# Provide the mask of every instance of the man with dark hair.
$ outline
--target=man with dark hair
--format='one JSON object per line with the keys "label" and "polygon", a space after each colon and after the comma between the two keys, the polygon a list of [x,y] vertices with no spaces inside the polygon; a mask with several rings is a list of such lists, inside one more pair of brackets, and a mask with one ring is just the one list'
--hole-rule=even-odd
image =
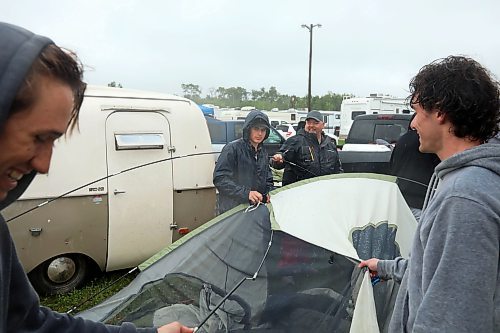
{"label": "man with dark hair", "polygon": [[411,125],[419,134],[419,150],[424,153],[435,153],[443,161],[435,168],[425,200],[420,222],[417,226],[409,259],[380,260],[372,258],[359,264],[384,278],[393,278],[401,283],[390,326],[390,332],[500,332],[500,268],[499,264],[500,224],[500,145],[486,142],[497,134],[500,116],[499,85],[479,63],[467,57],[451,56],[423,67],[410,83],[411,103],[416,112],[416,116]]}
{"label": "man with dark hair", "polygon": [[272,158],[272,166],[277,169],[284,169],[282,184],[287,185],[297,181],[314,177],[319,176],[339,173],[343,172],[336,145],[331,138],[323,133],[324,126],[323,117],[319,111],[310,111],[306,117],[305,128],[298,130],[296,135],[286,140],[278,152]]}
{"label": "man with dark hair", "polygon": [[[75,56],[59,48],[48,38],[36,35],[19,27],[0,22],[0,98],[0,210],[5,208],[24,192],[36,174],[48,172],[54,142],[77,124],[79,111],[86,85],[82,81],[83,72]],[[0,332],[140,332],[185,333],[194,331],[177,323],[166,325],[160,328],[139,329],[127,322],[121,326],[111,326],[85,320],[54,312],[40,305],[38,296],[30,284],[16,253],[15,247],[4,219],[0,215]]]}
{"label": "man with dark hair", "polygon": [[[398,177],[397,182],[399,188],[406,202],[410,208],[417,221],[419,221],[428,184],[436,166],[440,161],[436,154],[430,153],[421,153],[419,150],[419,137],[417,132],[409,126],[408,131],[399,138],[391,154],[390,164],[391,174]],[[416,114],[410,119],[413,120]]]}
{"label": "man with dark hair", "polygon": [[267,153],[263,145],[263,141],[269,136],[270,130],[269,119],[262,111],[254,110],[247,115],[243,128],[243,137],[227,144],[222,150],[214,170],[213,178],[213,182],[219,192],[218,203],[218,214],[223,213],[240,204],[256,204],[260,202],[265,203],[269,200],[269,192],[273,187],[273,180]]}

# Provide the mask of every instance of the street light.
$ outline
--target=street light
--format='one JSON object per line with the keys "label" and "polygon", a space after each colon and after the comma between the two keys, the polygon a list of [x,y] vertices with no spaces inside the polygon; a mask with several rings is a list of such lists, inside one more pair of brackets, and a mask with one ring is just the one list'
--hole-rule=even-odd
{"label": "street light", "polygon": [[309,59],[309,66],[308,87],[308,110],[310,113],[311,109],[311,80],[312,60],[312,42],[313,28],[316,27],[320,28],[323,25],[319,24],[314,24],[306,25],[304,24],[300,27],[308,29],[310,34],[310,38]]}

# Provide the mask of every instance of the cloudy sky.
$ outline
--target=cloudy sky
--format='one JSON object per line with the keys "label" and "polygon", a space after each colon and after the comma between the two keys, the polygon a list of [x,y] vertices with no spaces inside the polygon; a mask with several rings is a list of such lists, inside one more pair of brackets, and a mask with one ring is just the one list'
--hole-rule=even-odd
{"label": "cloudy sky", "polygon": [[112,81],[120,82],[123,87],[181,94],[181,83],[199,84],[205,96],[211,88],[240,86],[250,90],[275,86],[280,93],[305,96],[307,91],[309,32],[300,25],[321,23],[323,27],[313,30],[313,54],[312,93],[320,96],[330,91],[337,93],[350,93],[360,96],[378,92],[406,98],[408,82],[421,66],[433,60],[452,54],[465,54],[478,60],[500,78],[500,0],[423,0],[415,1],[393,0],[250,0],[73,0],[16,0],[3,3],[0,12],[0,20],[23,26],[39,34],[50,36],[57,44],[76,51],[86,67],[86,80],[92,84],[105,85]]}

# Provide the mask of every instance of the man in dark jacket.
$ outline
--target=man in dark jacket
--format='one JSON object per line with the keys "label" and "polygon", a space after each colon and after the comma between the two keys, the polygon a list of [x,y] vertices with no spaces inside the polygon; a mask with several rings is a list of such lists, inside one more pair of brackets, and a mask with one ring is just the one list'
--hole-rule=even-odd
{"label": "man in dark jacket", "polygon": [[219,192],[218,205],[218,213],[220,214],[240,204],[255,204],[259,202],[266,203],[269,199],[269,192],[273,186],[273,181],[267,153],[263,146],[263,142],[269,135],[269,121],[267,115],[257,110],[253,110],[246,117],[243,129],[243,137],[227,144],[223,149],[218,159],[214,172],[213,182]]}
{"label": "man in dark jacket", "polygon": [[[409,126],[408,130],[404,135],[399,138],[392,153],[390,161],[391,174],[398,177],[397,182],[400,190],[417,221],[420,219],[420,215],[423,205],[425,196],[429,182],[435,168],[440,161],[436,154],[428,153],[421,153],[419,150],[420,143],[418,133]],[[413,121],[414,115],[411,119]]]}
{"label": "man in dark jacket", "polygon": [[331,139],[323,133],[324,124],[322,116],[319,111],[312,111],[307,114],[305,128],[298,131],[296,135],[288,139],[283,145],[278,153],[273,156],[272,161],[272,166],[277,169],[285,169],[282,182],[283,185],[287,185],[297,181],[323,175],[334,174],[343,172],[341,164],[335,143]]}
{"label": "man in dark jacket", "polygon": [[[77,123],[80,106],[86,85],[82,82],[82,69],[75,57],[57,46],[49,39],[12,25],[0,22],[0,98],[0,210],[4,209],[24,192],[36,174],[48,172],[54,142],[65,133],[68,127],[73,128]],[[38,296],[30,284],[16,253],[15,247],[4,219],[0,215],[0,332],[98,332],[131,332],[186,333],[194,331],[177,323],[168,324],[158,329],[152,328],[139,329],[129,323],[125,323],[121,326],[110,326],[54,312],[40,305]]]}

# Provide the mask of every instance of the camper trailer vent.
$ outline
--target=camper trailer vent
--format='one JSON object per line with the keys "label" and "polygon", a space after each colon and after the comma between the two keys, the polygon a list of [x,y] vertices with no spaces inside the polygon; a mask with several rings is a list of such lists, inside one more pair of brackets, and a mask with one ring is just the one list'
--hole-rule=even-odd
{"label": "camper trailer vent", "polygon": [[165,142],[163,134],[157,133],[135,133],[131,134],[115,134],[115,140],[116,150],[129,150],[152,149],[163,149]]}

